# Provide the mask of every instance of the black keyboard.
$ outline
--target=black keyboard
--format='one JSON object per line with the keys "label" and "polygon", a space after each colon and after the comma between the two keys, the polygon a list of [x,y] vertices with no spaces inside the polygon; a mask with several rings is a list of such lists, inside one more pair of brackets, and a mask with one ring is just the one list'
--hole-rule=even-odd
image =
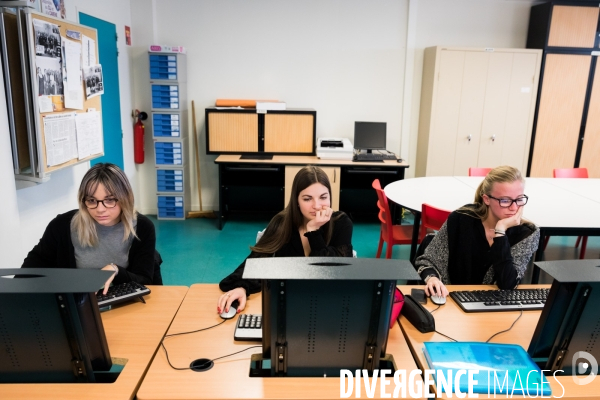
{"label": "black keyboard", "polygon": [[450,297],[466,312],[480,312],[503,311],[526,310],[541,310],[544,306],[550,289],[515,289],[513,290],[488,290],[456,291],[450,292]]}
{"label": "black keyboard", "polygon": [[366,162],[371,161],[378,162],[376,161],[391,160],[395,160],[397,159],[395,155],[393,154],[368,153],[367,153],[359,153],[354,156],[353,160],[356,161],[364,161]]}
{"label": "black keyboard", "polygon": [[141,284],[134,282],[129,282],[111,286],[106,295],[102,295],[103,289],[100,289],[96,295],[99,307],[102,308],[129,301],[139,298],[143,300],[142,296],[150,294],[151,292],[148,288]]}
{"label": "black keyboard", "polygon": [[262,341],[262,316],[255,314],[241,314],[238,318],[234,335],[234,339],[240,341]]}

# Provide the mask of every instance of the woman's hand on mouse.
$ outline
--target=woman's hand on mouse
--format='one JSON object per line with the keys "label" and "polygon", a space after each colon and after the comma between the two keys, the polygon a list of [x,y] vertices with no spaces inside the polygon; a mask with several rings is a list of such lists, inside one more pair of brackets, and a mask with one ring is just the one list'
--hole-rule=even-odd
{"label": "woman's hand on mouse", "polygon": [[320,211],[316,211],[316,215],[314,219],[310,220],[306,226],[307,232],[314,231],[318,230],[323,225],[330,221],[333,212],[332,208],[325,206],[324,205]]}
{"label": "woman's hand on mouse", "polygon": [[432,276],[427,281],[425,288],[425,292],[427,296],[432,296],[434,295],[444,297],[448,296],[449,292],[446,287],[438,277]]}
{"label": "woman's hand on mouse", "polygon": [[228,312],[229,309],[234,300],[238,300],[239,304],[237,311],[239,314],[245,308],[246,302],[246,291],[244,288],[238,287],[223,294],[219,297],[217,305],[217,311],[220,315],[223,312]]}

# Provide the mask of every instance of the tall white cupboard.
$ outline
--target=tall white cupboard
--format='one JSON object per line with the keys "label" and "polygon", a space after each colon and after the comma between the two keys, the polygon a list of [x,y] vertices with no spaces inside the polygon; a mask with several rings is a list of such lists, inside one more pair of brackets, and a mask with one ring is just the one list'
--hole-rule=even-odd
{"label": "tall white cupboard", "polygon": [[501,165],[510,165],[518,168],[525,174],[527,166],[542,54],[541,50],[529,49],[455,48],[438,46],[425,49],[416,166],[416,176],[438,176],[467,175],[469,167],[495,167]]}

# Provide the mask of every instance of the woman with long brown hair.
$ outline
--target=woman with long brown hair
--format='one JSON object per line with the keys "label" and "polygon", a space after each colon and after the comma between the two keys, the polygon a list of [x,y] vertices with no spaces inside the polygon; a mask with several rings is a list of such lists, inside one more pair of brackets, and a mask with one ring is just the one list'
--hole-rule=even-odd
{"label": "woman with long brown hair", "polygon": [[[297,173],[292,184],[290,199],[287,207],[272,219],[256,245],[251,247],[251,253],[247,258],[274,257],[302,257],[307,256],[352,257],[352,222],[344,212],[331,210],[331,187],[328,177],[322,169],[314,166],[307,166]],[[228,311],[233,301],[239,300],[238,312],[244,309],[247,295],[261,291],[260,280],[242,279],[245,265],[245,260],[235,271],[221,281],[219,286],[225,293],[218,298],[217,312]]]}
{"label": "woman with long brown hair", "polygon": [[474,203],[465,205],[452,213],[420,257],[416,259],[415,264],[419,273],[426,284],[426,293],[444,297],[448,295],[447,284],[495,284],[501,289],[513,289],[520,283],[529,262],[539,243],[539,229],[532,223],[522,218],[523,208],[529,199],[524,193],[525,181],[518,169],[508,166],[501,166],[491,170],[476,190]]}

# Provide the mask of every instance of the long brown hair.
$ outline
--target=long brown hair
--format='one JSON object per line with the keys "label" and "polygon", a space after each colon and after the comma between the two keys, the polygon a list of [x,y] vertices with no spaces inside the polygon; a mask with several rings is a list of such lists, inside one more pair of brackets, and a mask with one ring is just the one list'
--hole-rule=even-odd
{"label": "long brown hair", "polygon": [[469,207],[461,207],[456,211],[465,211],[470,214],[474,214],[483,221],[487,219],[489,211],[489,207],[483,200],[483,194],[488,195],[491,193],[494,183],[511,183],[518,181],[525,183],[525,180],[518,169],[510,166],[499,166],[491,170],[482,181],[475,192],[474,205]]}
{"label": "long brown hair", "polygon": [[134,208],[134,195],[130,184],[125,174],[118,166],[108,163],[98,163],[90,168],[83,178],[79,188],[78,195],[79,210],[74,216],[71,221],[71,225],[77,233],[78,238],[80,243],[84,246],[92,247],[96,245],[98,241],[97,233],[93,217],[90,215],[85,203],[86,198],[93,197],[93,195],[101,183],[108,193],[116,198],[121,209],[121,218],[124,228],[124,242],[132,235],[137,238],[133,225],[133,223],[136,218],[137,214]]}
{"label": "long brown hair", "polygon": [[[298,200],[299,193],[308,187],[316,183],[320,183],[326,187],[329,193],[330,202],[332,201],[330,180],[324,171],[318,167],[314,166],[308,166],[301,169],[294,178],[292,185],[290,199],[288,204],[285,209],[277,214],[270,222],[259,242],[255,246],[251,246],[252,251],[260,253],[272,254],[279,250],[282,246],[289,242],[293,231],[298,229],[304,224],[304,217],[300,210]],[[328,245],[332,235],[334,218],[320,228],[324,234],[325,241]]]}

